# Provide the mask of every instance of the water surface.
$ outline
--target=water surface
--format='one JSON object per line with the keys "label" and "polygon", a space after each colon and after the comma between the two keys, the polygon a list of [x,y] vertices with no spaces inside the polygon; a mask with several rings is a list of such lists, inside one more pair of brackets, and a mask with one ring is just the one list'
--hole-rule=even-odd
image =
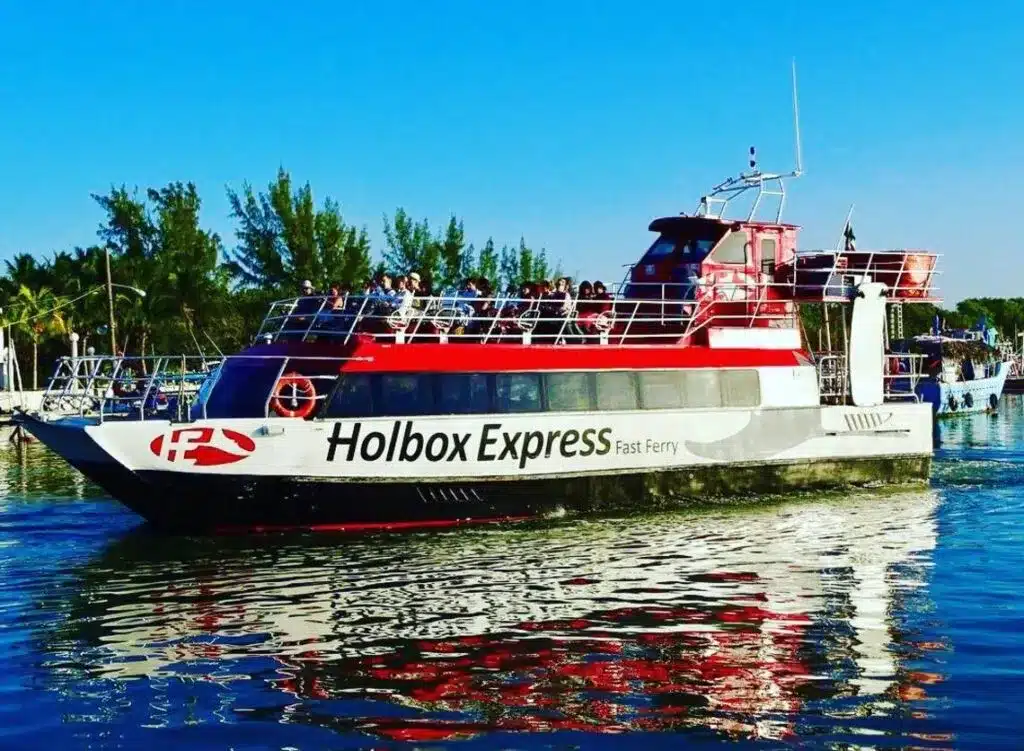
{"label": "water surface", "polygon": [[503,748],[717,745],[724,740],[771,748],[782,744],[836,748],[1017,748],[1024,725],[1024,657],[1024,402],[1011,396],[997,416],[960,417],[942,424],[932,486],[928,491],[800,498],[765,505],[710,508],[634,517],[415,534],[162,539],[139,527],[139,521],[39,446],[0,448],[0,748],[111,748],[177,744],[216,748],[381,748],[404,745]]}

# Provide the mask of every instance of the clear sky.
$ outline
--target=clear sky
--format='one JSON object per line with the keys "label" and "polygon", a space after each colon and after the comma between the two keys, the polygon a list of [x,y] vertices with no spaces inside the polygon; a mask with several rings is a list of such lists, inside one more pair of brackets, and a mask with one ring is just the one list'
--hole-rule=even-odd
{"label": "clear sky", "polygon": [[439,225],[452,211],[464,219],[469,240],[543,245],[570,272],[614,282],[650,241],[646,226],[653,216],[693,210],[702,192],[745,167],[746,147],[756,144],[765,169],[788,169],[793,161],[789,60],[797,59],[806,175],[791,186],[786,218],[803,225],[802,248],[834,246],[851,202],[859,247],[922,247],[942,252],[944,297],[1024,295],[1021,231],[1013,229],[1024,186],[1024,2],[828,3],[567,2],[498,3],[469,0],[388,2],[43,2],[10,0],[0,8],[0,259],[21,251],[42,254],[93,242],[100,215],[89,194],[123,183],[141,188],[192,179],[204,198],[204,223],[234,245],[224,187],[269,183],[280,164],[321,197],[336,197],[348,222],[367,226],[378,248],[382,214],[400,206]]}

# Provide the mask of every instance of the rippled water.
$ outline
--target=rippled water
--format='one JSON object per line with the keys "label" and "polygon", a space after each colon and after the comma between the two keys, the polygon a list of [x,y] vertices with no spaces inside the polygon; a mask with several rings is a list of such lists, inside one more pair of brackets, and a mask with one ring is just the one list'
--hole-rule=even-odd
{"label": "rippled water", "polygon": [[803,499],[782,503],[637,517],[419,534],[192,539],[157,537],[137,529],[138,521],[38,446],[0,448],[0,748],[128,747],[179,744],[218,748],[383,748],[409,741],[431,747],[505,748],[712,745],[726,739],[770,747],[789,745],[847,748],[1019,748],[1024,719],[1024,401],[1010,397],[999,415],[966,417],[943,424],[931,491]]}

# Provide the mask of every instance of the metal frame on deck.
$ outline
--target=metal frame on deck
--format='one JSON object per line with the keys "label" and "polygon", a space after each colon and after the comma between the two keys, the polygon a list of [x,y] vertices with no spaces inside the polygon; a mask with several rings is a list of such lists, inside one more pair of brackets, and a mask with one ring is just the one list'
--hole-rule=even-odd
{"label": "metal frame on deck", "polygon": [[[797,327],[798,305],[850,302],[857,283],[883,274],[901,280],[908,272],[908,253],[900,251],[859,251],[868,261],[851,270],[840,261],[849,254],[830,252],[800,254],[805,257],[832,255],[831,266],[803,270],[795,260],[786,274],[790,281],[722,282],[628,282],[613,288],[612,299],[593,303],[606,308],[591,319],[580,316],[580,308],[591,301],[572,298],[568,315],[544,315],[543,307],[563,305],[561,300],[503,296],[468,298],[454,294],[417,297],[412,308],[397,308],[394,298],[370,294],[293,298],[273,302],[256,335],[256,341],[301,340],[333,341],[347,344],[357,332],[402,344],[430,341],[553,343],[573,339],[602,345],[683,342],[708,326],[757,327]],[[918,284],[891,286],[886,292],[892,303],[935,302],[932,284],[938,271],[933,263]],[[653,331],[639,324],[654,324],[666,330]],[[627,286],[634,297],[621,296]],[[489,308],[487,313],[475,312],[481,305]],[[646,290],[653,294],[643,297],[634,296]],[[782,313],[770,309],[774,307],[787,309]]]}

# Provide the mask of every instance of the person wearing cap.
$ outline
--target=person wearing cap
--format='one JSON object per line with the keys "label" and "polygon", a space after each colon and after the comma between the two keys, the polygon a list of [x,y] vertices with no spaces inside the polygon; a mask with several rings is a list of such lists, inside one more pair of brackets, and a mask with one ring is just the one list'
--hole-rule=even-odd
{"label": "person wearing cap", "polygon": [[282,332],[291,332],[293,336],[300,336],[300,331],[303,335],[311,327],[313,320],[322,305],[322,301],[315,297],[315,293],[311,280],[304,280],[301,285],[301,295],[288,315],[282,327]]}
{"label": "person wearing cap", "polygon": [[421,280],[421,276],[417,272],[413,271],[408,276],[408,283],[409,289],[414,295],[420,292]]}

